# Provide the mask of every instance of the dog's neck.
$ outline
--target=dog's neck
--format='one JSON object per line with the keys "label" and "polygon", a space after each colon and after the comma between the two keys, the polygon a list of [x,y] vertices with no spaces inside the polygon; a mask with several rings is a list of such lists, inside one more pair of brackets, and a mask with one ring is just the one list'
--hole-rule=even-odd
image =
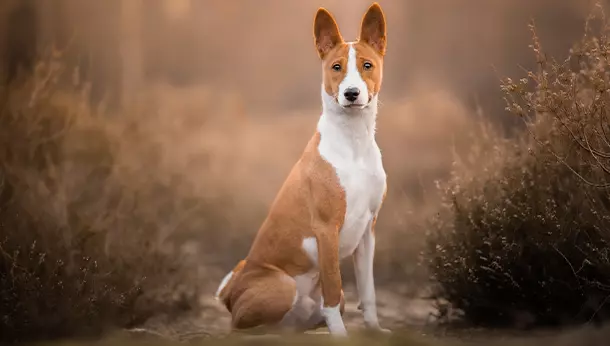
{"label": "dog's neck", "polygon": [[376,94],[369,104],[365,107],[361,109],[351,108],[343,108],[336,102],[332,96],[328,95],[322,86],[322,114],[318,123],[318,131],[320,132],[322,141],[326,140],[325,135],[332,136],[329,140],[337,145],[343,143],[353,148],[355,154],[366,151],[375,141],[376,119],[378,107],[378,97]]}

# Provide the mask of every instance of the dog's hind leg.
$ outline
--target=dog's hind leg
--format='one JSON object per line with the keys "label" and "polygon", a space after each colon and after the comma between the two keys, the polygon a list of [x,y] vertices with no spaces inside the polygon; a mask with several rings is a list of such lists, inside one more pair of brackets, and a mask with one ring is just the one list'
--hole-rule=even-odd
{"label": "dog's hind leg", "polygon": [[260,271],[254,276],[243,283],[246,287],[236,300],[232,308],[232,328],[235,330],[243,330],[258,327],[267,327],[275,329],[280,327],[280,323],[295,304],[297,295],[296,284],[293,278],[280,271],[265,269],[260,269]]}

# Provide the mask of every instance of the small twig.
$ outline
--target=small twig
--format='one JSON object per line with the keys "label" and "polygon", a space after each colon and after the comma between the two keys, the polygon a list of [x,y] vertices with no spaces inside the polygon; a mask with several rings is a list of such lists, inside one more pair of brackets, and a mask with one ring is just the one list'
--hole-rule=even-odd
{"label": "small twig", "polygon": [[577,272],[570,261],[568,259],[555,245],[553,245],[553,249],[563,258],[570,268],[574,276],[577,280],[579,284],[579,288],[583,287],[582,286],[580,283],[581,279]]}
{"label": "small twig", "polygon": [[184,340],[188,340],[199,337],[210,337],[214,335],[210,333],[205,331],[194,331],[190,332],[182,333],[178,335],[178,339],[182,341]]}
{"label": "small twig", "polygon": [[[602,188],[605,189],[610,188],[610,183],[600,184],[595,183],[590,181],[584,177],[579,173],[561,157],[551,149],[552,150],[548,150],[557,160],[565,166],[581,180],[588,185],[598,188]],[[528,126],[528,130],[531,135],[536,142],[542,147],[546,147],[548,146],[538,139]]]}
{"label": "small twig", "polygon": [[144,334],[144,333],[153,335],[163,339],[170,340],[174,339],[169,336],[154,330],[143,328],[133,328],[129,329],[126,329],[127,332],[134,333],[139,333]]}
{"label": "small twig", "polygon": [[595,317],[610,298],[610,294],[606,296],[600,305],[599,305],[591,316],[588,322],[591,322]]}

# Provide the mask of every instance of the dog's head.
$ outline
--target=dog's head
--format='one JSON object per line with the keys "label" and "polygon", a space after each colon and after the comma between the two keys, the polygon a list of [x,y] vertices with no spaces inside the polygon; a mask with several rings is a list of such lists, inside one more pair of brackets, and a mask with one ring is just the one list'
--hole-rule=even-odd
{"label": "dog's head", "polygon": [[385,17],[380,6],[376,2],[369,7],[362,20],[359,39],[354,42],[344,42],[336,22],[331,14],[324,8],[318,9],[314,22],[314,31],[315,45],[323,67],[323,91],[343,109],[362,109],[368,106],[378,95],[382,81],[383,59],[386,49],[386,24]]}

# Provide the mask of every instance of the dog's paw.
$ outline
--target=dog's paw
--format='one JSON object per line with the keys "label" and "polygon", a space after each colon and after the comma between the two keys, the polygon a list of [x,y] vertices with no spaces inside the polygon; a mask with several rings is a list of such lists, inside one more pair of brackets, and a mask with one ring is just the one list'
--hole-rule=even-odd
{"label": "dog's paw", "polygon": [[383,328],[381,327],[377,327],[379,328],[375,329],[375,332],[377,332],[381,334],[389,335],[393,333],[392,332],[390,329]]}
{"label": "dog's paw", "polygon": [[392,334],[391,330],[384,328],[383,328],[378,324],[373,324],[371,325],[366,325],[366,330],[372,333],[379,334],[389,335]]}

